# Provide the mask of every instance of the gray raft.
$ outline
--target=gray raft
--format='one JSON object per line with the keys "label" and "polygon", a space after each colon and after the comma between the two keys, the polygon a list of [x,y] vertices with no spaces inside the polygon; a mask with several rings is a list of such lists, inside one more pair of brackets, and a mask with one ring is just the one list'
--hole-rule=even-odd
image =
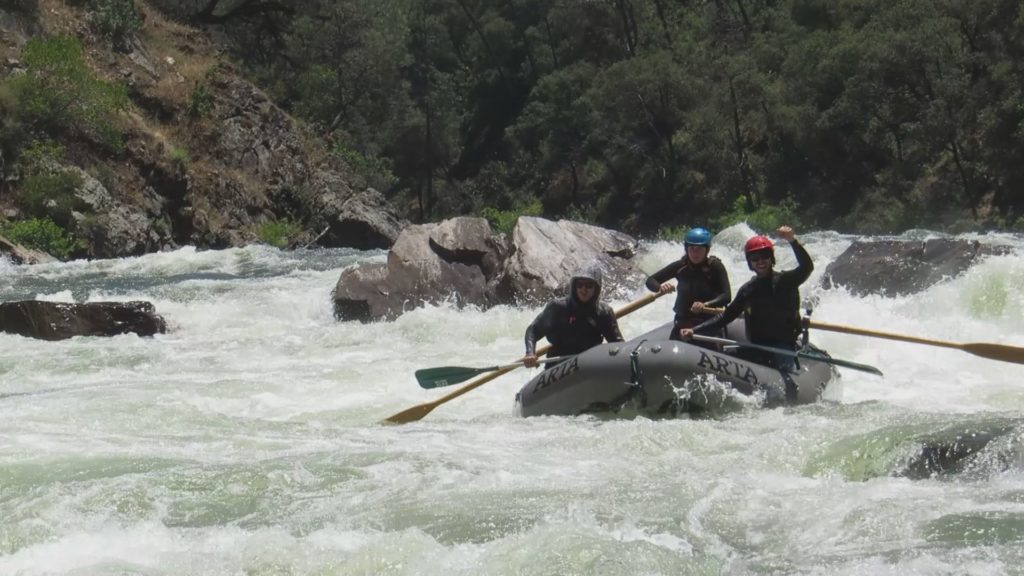
{"label": "gray raft", "polygon": [[[769,403],[784,400],[785,381],[778,370],[742,359],[730,354],[668,339],[671,322],[626,342],[602,344],[545,370],[526,383],[516,395],[516,411],[523,416],[627,412],[653,416],[674,416],[681,413],[719,410],[737,404],[737,397],[758,394],[758,398]],[[799,371],[791,375],[798,388],[795,404],[807,404],[819,401],[831,386],[836,389],[839,375],[833,365],[800,357]],[[745,342],[743,322],[739,320],[729,326],[726,336],[739,342]],[[820,349],[810,347],[817,354],[825,354]]]}

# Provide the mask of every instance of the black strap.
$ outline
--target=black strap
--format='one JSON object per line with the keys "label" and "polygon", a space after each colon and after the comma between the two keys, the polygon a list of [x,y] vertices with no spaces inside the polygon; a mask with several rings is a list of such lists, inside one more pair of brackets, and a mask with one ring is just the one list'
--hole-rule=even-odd
{"label": "black strap", "polygon": [[647,340],[643,340],[630,352],[630,380],[624,383],[628,388],[620,397],[615,399],[611,404],[618,411],[628,403],[632,403],[636,409],[641,409],[646,408],[648,401],[647,395],[643,379],[643,371],[640,365],[639,358],[639,350]]}

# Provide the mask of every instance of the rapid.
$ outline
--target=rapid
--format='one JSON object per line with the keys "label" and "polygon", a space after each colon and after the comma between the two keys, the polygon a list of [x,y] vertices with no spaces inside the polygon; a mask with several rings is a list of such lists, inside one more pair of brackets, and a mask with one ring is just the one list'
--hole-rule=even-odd
{"label": "rapid", "polygon": [[[728,413],[697,419],[516,417],[512,397],[536,371],[517,369],[405,425],[380,425],[382,418],[446,393],[418,388],[413,371],[440,365],[486,366],[514,361],[523,354],[522,332],[540,308],[460,309],[453,304],[412,308],[395,321],[364,324],[334,320],[329,294],[344,267],[385,258],[384,252],[329,250],[283,252],[262,245],[219,251],[180,250],[131,258],[20,267],[0,259],[0,298],[65,301],[148,300],[167,321],[169,333],[146,339],[130,335],[46,342],[0,333],[0,575],[233,575],[366,574],[421,575],[848,574],[1024,574],[1024,367],[949,349],[813,330],[810,339],[836,357],[879,367],[884,377],[843,369],[838,402],[760,410],[751,403]],[[820,287],[826,266],[858,238],[825,231],[799,234],[817,266],[801,292],[815,320],[940,340],[1024,345],[1024,237],[1009,235],[967,235],[963,238],[1013,246],[1013,254],[988,258],[962,275],[907,297],[865,296]],[[959,438],[994,437],[963,471],[914,479],[901,472],[919,453],[921,438]],[[740,250],[751,229],[740,224],[719,233],[711,250],[727,264],[734,290],[750,277]],[[627,339],[670,319],[673,298],[665,297],[619,320]],[[641,256],[640,267],[650,273],[682,253],[681,242],[650,242]],[[639,285],[614,292],[610,303],[618,307],[646,293]],[[796,265],[787,246],[776,248],[781,269]],[[900,238],[924,239],[931,233],[913,230]]]}

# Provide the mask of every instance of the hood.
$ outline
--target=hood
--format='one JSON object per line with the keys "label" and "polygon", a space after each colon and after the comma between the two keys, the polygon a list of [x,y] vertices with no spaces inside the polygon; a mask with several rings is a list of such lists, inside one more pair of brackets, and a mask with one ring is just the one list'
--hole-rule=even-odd
{"label": "hood", "polygon": [[593,280],[597,285],[594,296],[590,304],[595,304],[599,302],[603,285],[603,277],[601,269],[598,265],[589,265],[577,271],[571,278],[568,289],[570,301],[579,304],[576,298],[575,288],[577,280]]}

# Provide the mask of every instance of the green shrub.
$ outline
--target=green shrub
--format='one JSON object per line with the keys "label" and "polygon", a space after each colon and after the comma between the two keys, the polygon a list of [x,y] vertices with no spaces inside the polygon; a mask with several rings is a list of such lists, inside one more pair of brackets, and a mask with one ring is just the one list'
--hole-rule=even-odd
{"label": "green shrub", "polygon": [[91,136],[114,149],[121,147],[121,134],[115,124],[116,114],[127,109],[129,102],[127,90],[123,85],[105,82],[97,78],[85,62],[82,46],[76,38],[64,36],[43,39],[33,38],[26,43],[22,56],[27,71],[9,80],[9,85],[17,100],[17,109],[21,120],[26,126],[53,134],[69,130],[77,131]]}
{"label": "green shrub", "polygon": [[71,212],[82,208],[82,202],[75,196],[75,192],[82,186],[82,179],[79,173],[65,170],[57,170],[50,172],[40,172],[26,176],[21,183],[20,194],[22,204],[28,213],[36,217],[43,217],[52,219],[64,225],[69,225],[72,219]]}
{"label": "green shrub", "polygon": [[342,160],[359,175],[363,177],[371,186],[379,190],[387,190],[396,183],[397,179],[392,172],[390,161],[385,158],[367,155],[343,143],[337,143],[332,150],[332,154]]}
{"label": "green shrub", "polygon": [[61,163],[65,156],[64,147],[58,142],[48,139],[33,139],[21,152],[19,158],[19,164],[25,173],[32,174],[50,171]]}
{"label": "green shrub", "polygon": [[793,199],[788,198],[776,204],[763,203],[756,208],[752,208],[746,198],[741,196],[734,202],[733,209],[715,219],[712,224],[715,229],[720,230],[737,223],[744,222],[758,233],[771,233],[778,227],[782,225],[789,225],[797,229],[801,228],[802,224],[798,215],[798,205]]}
{"label": "green shrub", "polygon": [[69,256],[83,248],[82,242],[48,218],[34,218],[32,219],[19,221],[8,224],[2,227],[2,234],[8,239],[25,247],[43,251],[65,261]]}
{"label": "green shrub", "polygon": [[0,189],[2,189],[13,166],[25,145],[29,135],[22,123],[20,117],[17,97],[7,83],[0,82]]}
{"label": "green shrub", "polygon": [[690,227],[684,225],[682,226],[668,226],[660,228],[655,235],[655,239],[663,241],[669,241],[680,242]]}
{"label": "green shrub", "polygon": [[529,203],[512,210],[502,210],[492,207],[485,207],[482,211],[482,217],[486,218],[494,231],[509,234],[514,228],[520,216],[540,216],[543,212],[543,208],[539,200],[534,200]]}
{"label": "green shrub", "polygon": [[172,147],[169,153],[169,159],[171,163],[179,167],[184,167],[189,165],[191,161],[191,158],[188,150],[182,147]]}
{"label": "green shrub", "polygon": [[565,217],[573,221],[591,224],[596,224],[601,209],[600,202],[597,203],[583,204],[574,203],[569,205]]}
{"label": "green shrub", "polygon": [[269,245],[282,249],[288,248],[303,232],[302,227],[296,223],[288,220],[278,220],[280,221],[271,222],[264,224],[261,228],[259,234],[260,240]]}
{"label": "green shrub", "polygon": [[876,189],[867,191],[848,214],[836,220],[836,225],[839,230],[846,230],[864,234],[888,234],[897,233],[915,225],[914,218],[914,211],[909,208],[887,191]]}
{"label": "green shrub", "polygon": [[200,81],[196,83],[195,87],[191,94],[189,105],[187,110],[189,115],[195,118],[200,118],[208,116],[213,111],[213,96],[205,82]]}
{"label": "green shrub", "polygon": [[95,31],[104,36],[111,39],[115,46],[126,49],[127,42],[130,37],[142,28],[142,18],[135,5],[133,0],[92,0],[91,5],[92,11],[89,16],[89,23]]}
{"label": "green shrub", "polygon": [[76,193],[83,185],[82,176],[76,171],[64,169],[62,165],[64,158],[64,149],[59,143],[45,139],[34,140],[22,150],[18,162],[23,174],[18,190],[18,196],[22,206],[30,216],[53,219],[60,225],[69,225],[71,221],[71,211],[83,208],[83,203],[77,198]]}

